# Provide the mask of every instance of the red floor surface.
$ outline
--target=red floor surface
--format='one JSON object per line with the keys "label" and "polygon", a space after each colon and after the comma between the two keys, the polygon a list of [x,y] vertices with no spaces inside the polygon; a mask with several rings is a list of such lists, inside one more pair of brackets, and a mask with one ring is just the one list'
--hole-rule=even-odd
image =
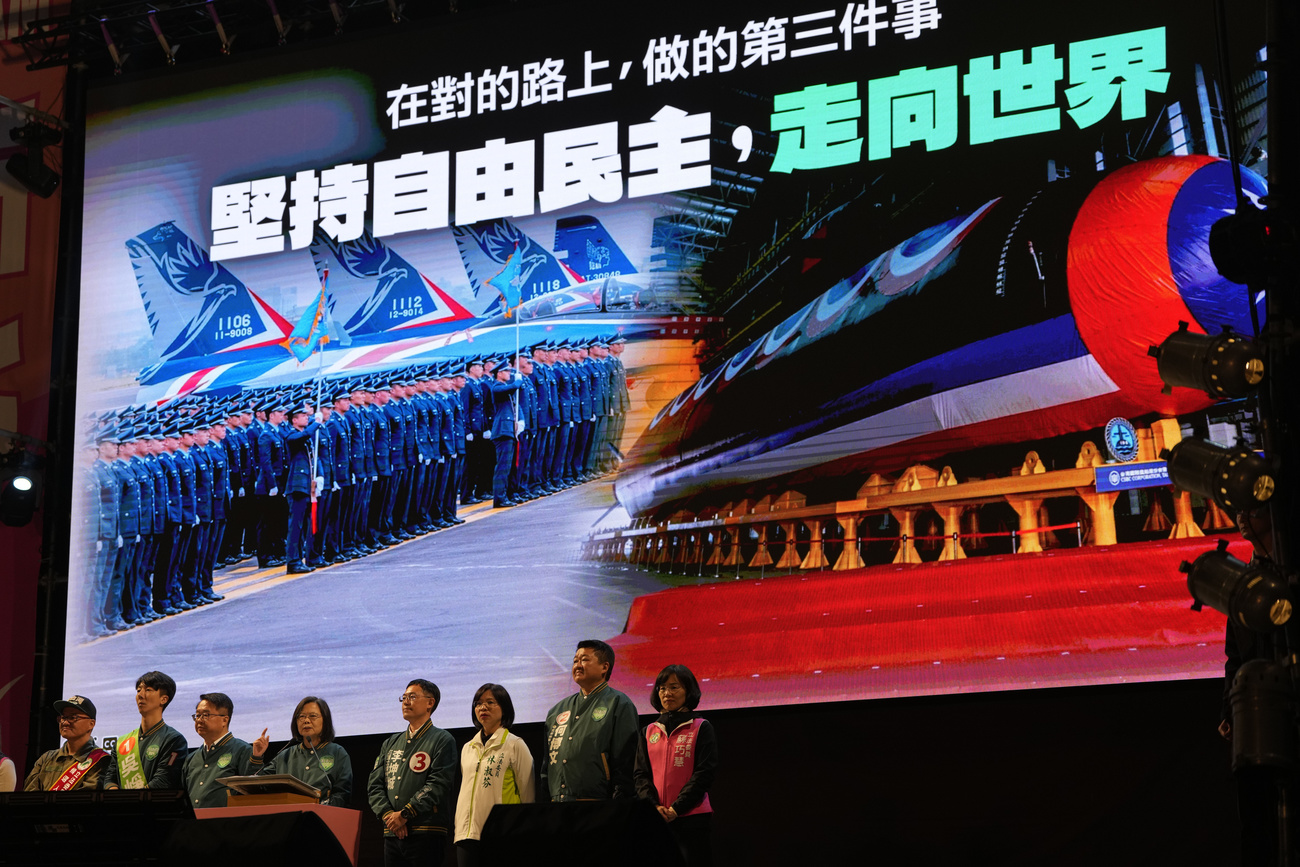
{"label": "red floor surface", "polygon": [[[624,634],[610,641],[617,651],[618,681],[636,692],[668,662],[682,662],[708,681],[713,698],[735,704],[1018,688],[1032,684],[1061,685],[1206,676],[1222,673],[1224,617],[1210,609],[1194,612],[1179,563],[1214,547],[1214,538],[1063,550],[1033,555],[976,557],[956,562],[874,567],[842,573],[820,572],[670,589],[634,600]],[[1238,541],[1228,549],[1238,558],[1249,558],[1249,544]]]}

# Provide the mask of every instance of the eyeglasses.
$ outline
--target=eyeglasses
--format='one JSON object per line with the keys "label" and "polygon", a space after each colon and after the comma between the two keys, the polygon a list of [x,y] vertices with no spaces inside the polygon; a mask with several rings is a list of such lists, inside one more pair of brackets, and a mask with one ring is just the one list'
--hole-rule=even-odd
{"label": "eyeglasses", "polygon": [[90,719],[89,715],[74,715],[70,716],[64,715],[60,715],[58,718],[60,722],[66,722],[70,724],[86,719]]}
{"label": "eyeglasses", "polygon": [[671,685],[666,684],[658,686],[657,690],[659,692],[671,692],[684,691],[685,687],[681,685]]}
{"label": "eyeglasses", "polygon": [[407,693],[400,696],[399,700],[401,703],[414,702],[421,699],[428,700],[432,700],[431,697],[421,694],[411,693]]}
{"label": "eyeglasses", "polygon": [[321,719],[321,715],[317,714],[300,714],[296,717],[298,721],[315,721]]}
{"label": "eyeglasses", "polygon": [[209,713],[196,713],[191,715],[192,719],[196,721],[205,721],[211,717],[224,718],[228,718],[229,714]]}

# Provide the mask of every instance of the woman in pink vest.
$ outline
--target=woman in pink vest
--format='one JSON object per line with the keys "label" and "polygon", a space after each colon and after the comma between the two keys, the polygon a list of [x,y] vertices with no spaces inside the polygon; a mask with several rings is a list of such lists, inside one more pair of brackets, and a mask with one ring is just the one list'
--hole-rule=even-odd
{"label": "woman in pink vest", "polygon": [[711,809],[708,793],[714,778],[717,762],[716,738],[709,722],[694,715],[702,694],[697,680],[686,666],[675,664],[664,667],[656,679],[650,701],[662,714],[645,729],[638,740],[634,778],[638,796],[655,804],[677,840],[687,865],[694,867],[712,864],[710,840]]}

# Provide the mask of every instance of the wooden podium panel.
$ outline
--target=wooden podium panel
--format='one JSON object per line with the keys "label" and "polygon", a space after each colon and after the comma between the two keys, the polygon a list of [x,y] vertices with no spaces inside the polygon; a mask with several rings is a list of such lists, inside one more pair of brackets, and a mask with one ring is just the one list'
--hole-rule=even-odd
{"label": "wooden podium panel", "polygon": [[269,794],[255,794],[241,795],[228,791],[228,807],[249,807],[295,805],[318,805],[319,801],[309,796],[286,792]]}
{"label": "wooden podium panel", "polygon": [[[294,812],[311,812],[317,814],[331,831],[354,866],[358,863],[360,846],[361,811],[312,803],[269,804],[253,806],[243,803],[247,795],[241,799],[241,806],[232,806],[224,808],[204,808],[195,810],[195,816],[199,819],[206,819]],[[254,797],[280,797],[280,795]]]}

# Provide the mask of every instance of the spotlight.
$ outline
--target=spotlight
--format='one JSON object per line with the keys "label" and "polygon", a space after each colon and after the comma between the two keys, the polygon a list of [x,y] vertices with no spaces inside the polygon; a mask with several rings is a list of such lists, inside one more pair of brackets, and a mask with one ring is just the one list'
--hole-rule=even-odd
{"label": "spotlight", "polygon": [[1221,538],[1216,549],[1202,554],[1193,562],[1183,561],[1179,570],[1188,575],[1188,589],[1194,600],[1193,609],[1199,611],[1203,605],[1208,605],[1255,632],[1267,632],[1286,623],[1291,618],[1292,610],[1285,579],[1268,560],[1259,560],[1249,565],[1226,553],[1227,540]]}
{"label": "spotlight", "polygon": [[223,25],[219,17],[213,0],[206,0],[207,9],[212,20],[221,45],[221,54],[230,55],[234,37],[228,38]]}
{"label": "spotlight", "polygon": [[1159,456],[1166,461],[1170,480],[1175,487],[1213,500],[1226,511],[1252,510],[1270,499],[1274,492],[1275,483],[1268,463],[1253,452],[1242,448],[1228,449],[1197,439],[1183,439],[1171,449],[1164,449]]}
{"label": "spotlight", "polygon": [[1168,395],[1174,386],[1201,390],[1213,397],[1224,398],[1243,398],[1258,386],[1264,375],[1263,349],[1252,340],[1236,334],[1225,326],[1222,333],[1216,336],[1188,332],[1188,322],[1179,322],[1179,329],[1168,336],[1158,347],[1152,345],[1147,353],[1157,359],[1158,373],[1165,386],[1163,392]]}
{"label": "spotlight", "polygon": [[162,30],[156,16],[156,10],[150,10],[147,14],[148,21],[156,37],[166,56],[168,65],[175,65],[175,55],[179,47],[169,43]]}
{"label": "spotlight", "polygon": [[107,48],[115,66],[114,74],[120,74],[129,55],[121,55],[107,27],[107,19],[105,18],[99,21],[101,28],[101,32],[104,38]]}
{"label": "spotlight", "polygon": [[1262,210],[1249,202],[1242,202],[1234,213],[1220,219],[1212,226],[1209,238],[1209,248],[1212,260],[1221,275],[1234,282],[1249,285],[1268,280],[1272,275],[1293,271],[1297,256],[1297,233],[1295,224],[1270,210]]}
{"label": "spotlight", "polygon": [[49,198],[56,190],[60,182],[60,175],[44,164],[43,151],[45,147],[58,144],[63,136],[60,130],[34,121],[30,121],[22,126],[10,129],[10,137],[14,142],[27,148],[27,153],[15,153],[6,161],[6,170],[27,189],[41,198]]}
{"label": "spotlight", "polygon": [[342,33],[346,16],[336,0],[328,0],[328,4],[335,22],[335,36]]}
{"label": "spotlight", "polygon": [[271,12],[278,36],[278,44],[283,46],[286,42],[289,30],[292,25],[286,25],[283,21],[274,0],[266,0],[268,7]]}
{"label": "spotlight", "polygon": [[42,485],[41,458],[32,452],[24,450],[11,452],[6,458],[4,467],[0,471],[0,522],[8,526],[17,527],[24,526],[30,522],[38,504]]}
{"label": "spotlight", "polygon": [[1297,759],[1297,729],[1295,723],[1295,697],[1291,685],[1291,671],[1284,664],[1264,659],[1252,659],[1242,664],[1235,677],[1229,695],[1232,717],[1233,772],[1248,767],[1295,768]]}

